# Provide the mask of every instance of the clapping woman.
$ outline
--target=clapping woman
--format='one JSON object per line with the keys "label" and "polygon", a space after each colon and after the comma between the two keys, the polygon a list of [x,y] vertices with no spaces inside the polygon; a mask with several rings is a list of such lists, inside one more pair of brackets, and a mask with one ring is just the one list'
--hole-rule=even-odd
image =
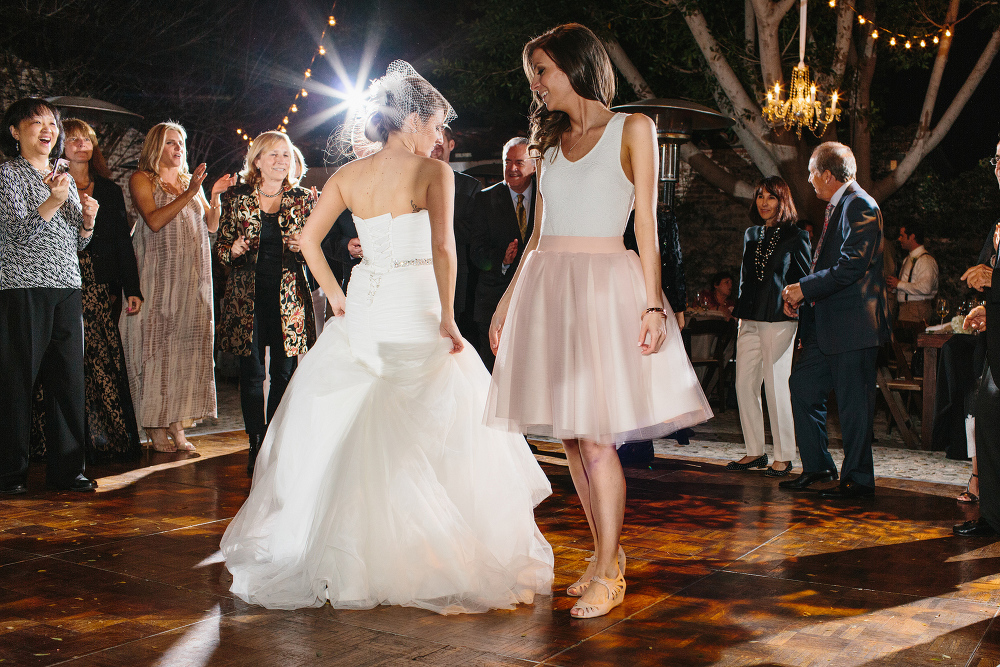
{"label": "clapping woman", "polygon": [[765,388],[774,448],[774,461],[764,475],[776,477],[787,475],[791,470],[796,448],[788,381],[791,368],[798,322],[784,314],[780,295],[786,285],[797,283],[809,270],[810,243],[808,233],[796,227],[797,214],[788,184],[781,177],[771,176],[758,182],[749,214],[754,224],[745,233],[739,295],[733,315],[740,318],[736,357],[736,386],[741,422],[747,453],[741,460],[727,463],[727,470],[736,471],[768,467],[768,458],[764,450],[764,430],[761,385]]}
{"label": "clapping woman", "polygon": [[0,383],[0,494],[22,494],[26,492],[33,389],[40,379],[49,390],[45,393],[48,484],[61,489],[92,492],[97,484],[84,476],[84,333],[81,302],[81,278],[77,252],[86,247],[95,228],[98,202],[85,193],[78,194],[71,177],[50,164],[50,155],[60,156],[63,137],[59,111],[43,99],[27,98],[16,101],[5,110],[0,128],[0,148],[10,160],[0,165],[0,367],[5,375]]}
{"label": "clapping woman", "polygon": [[[304,269],[304,260],[299,251],[299,234],[314,204],[311,191],[298,187],[299,175],[305,169],[297,167],[294,147],[285,133],[270,131],[257,136],[250,146],[240,175],[242,183],[228,190],[222,197],[222,219],[215,251],[221,262],[232,270],[227,279],[221,314],[219,348],[239,357],[241,406],[250,448],[247,472],[251,474],[268,424],[279,404],[297,363],[297,355],[305,353],[316,339],[312,299]],[[270,380],[266,411],[264,403],[265,348],[270,350]]]}
{"label": "clapping woman", "polygon": [[139,160],[139,169],[130,179],[131,198],[143,219],[132,236],[145,303],[137,315],[122,318],[132,396],[140,422],[157,451],[190,451],[196,448],[185,438],[184,425],[217,414],[213,353],[214,317],[209,234],[218,230],[220,215],[219,195],[235,181],[227,175],[216,181],[208,200],[200,187],[207,174],[204,162],[192,172],[188,172],[184,127],[168,121],[154,126],[147,134]]}

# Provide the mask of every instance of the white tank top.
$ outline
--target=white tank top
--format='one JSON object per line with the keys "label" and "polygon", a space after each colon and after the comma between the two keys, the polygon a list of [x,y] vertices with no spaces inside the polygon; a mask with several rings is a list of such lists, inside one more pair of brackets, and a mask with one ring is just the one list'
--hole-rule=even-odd
{"label": "white tank top", "polygon": [[547,150],[543,157],[538,180],[543,202],[543,213],[541,223],[541,236],[621,237],[634,203],[635,189],[623,171],[620,158],[624,122],[628,114],[617,113],[608,123],[596,145],[582,158],[574,162],[567,160],[558,145]]}

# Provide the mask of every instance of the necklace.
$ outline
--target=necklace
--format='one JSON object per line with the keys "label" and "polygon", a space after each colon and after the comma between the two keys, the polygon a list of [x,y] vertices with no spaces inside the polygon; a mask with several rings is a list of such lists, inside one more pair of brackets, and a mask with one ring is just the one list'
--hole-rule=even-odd
{"label": "necklace", "polygon": [[258,186],[257,191],[260,196],[267,198],[273,198],[283,193],[283,189],[279,189],[279,191],[273,194],[268,194],[264,193],[262,189]]}
{"label": "necklace", "polygon": [[[755,268],[757,277],[759,282],[763,282],[766,267],[777,246],[779,236],[778,229],[765,227],[763,235],[759,240],[755,249]],[[770,240],[768,237],[771,230]]]}
{"label": "necklace", "polygon": [[90,188],[91,184],[92,186],[92,181],[88,181],[87,184],[82,186],[78,183],[76,184],[78,191],[85,191]]}

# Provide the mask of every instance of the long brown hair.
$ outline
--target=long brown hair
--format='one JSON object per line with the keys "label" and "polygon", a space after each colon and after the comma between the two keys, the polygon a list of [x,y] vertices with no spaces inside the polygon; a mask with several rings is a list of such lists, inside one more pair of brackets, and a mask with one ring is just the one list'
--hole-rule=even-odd
{"label": "long brown hair", "polygon": [[[600,39],[588,27],[575,23],[568,23],[554,28],[528,42],[523,49],[522,57],[524,70],[530,84],[534,77],[531,58],[535,50],[542,49],[567,76],[574,91],[584,99],[600,101],[605,107],[609,107],[616,93],[616,79],[610,58]],[[530,116],[531,142],[528,150],[542,154],[548,149],[558,145],[561,135],[570,129],[570,118],[565,112],[547,110],[539,94],[533,93],[533,97]]]}
{"label": "long brown hair", "polygon": [[95,175],[110,179],[111,173],[102,152],[99,147],[96,134],[93,128],[86,122],[82,120],[74,118],[63,119],[64,134],[67,138],[72,135],[80,135],[87,138],[91,141],[93,149],[91,157],[89,161],[88,168],[89,174],[92,180]]}
{"label": "long brown hair", "polygon": [[796,209],[789,186],[785,180],[779,176],[771,176],[758,181],[750,206],[749,215],[753,223],[757,225],[764,225],[765,221],[760,214],[756,204],[757,197],[766,191],[772,195],[778,200],[777,220],[777,226],[794,223],[798,218]]}

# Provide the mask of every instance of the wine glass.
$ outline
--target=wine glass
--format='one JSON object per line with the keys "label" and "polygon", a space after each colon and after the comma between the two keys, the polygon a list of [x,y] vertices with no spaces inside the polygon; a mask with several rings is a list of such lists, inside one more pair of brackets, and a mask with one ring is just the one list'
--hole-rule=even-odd
{"label": "wine glass", "polygon": [[944,298],[938,298],[935,303],[936,307],[936,312],[940,319],[940,324],[943,324],[948,314],[948,301]]}

